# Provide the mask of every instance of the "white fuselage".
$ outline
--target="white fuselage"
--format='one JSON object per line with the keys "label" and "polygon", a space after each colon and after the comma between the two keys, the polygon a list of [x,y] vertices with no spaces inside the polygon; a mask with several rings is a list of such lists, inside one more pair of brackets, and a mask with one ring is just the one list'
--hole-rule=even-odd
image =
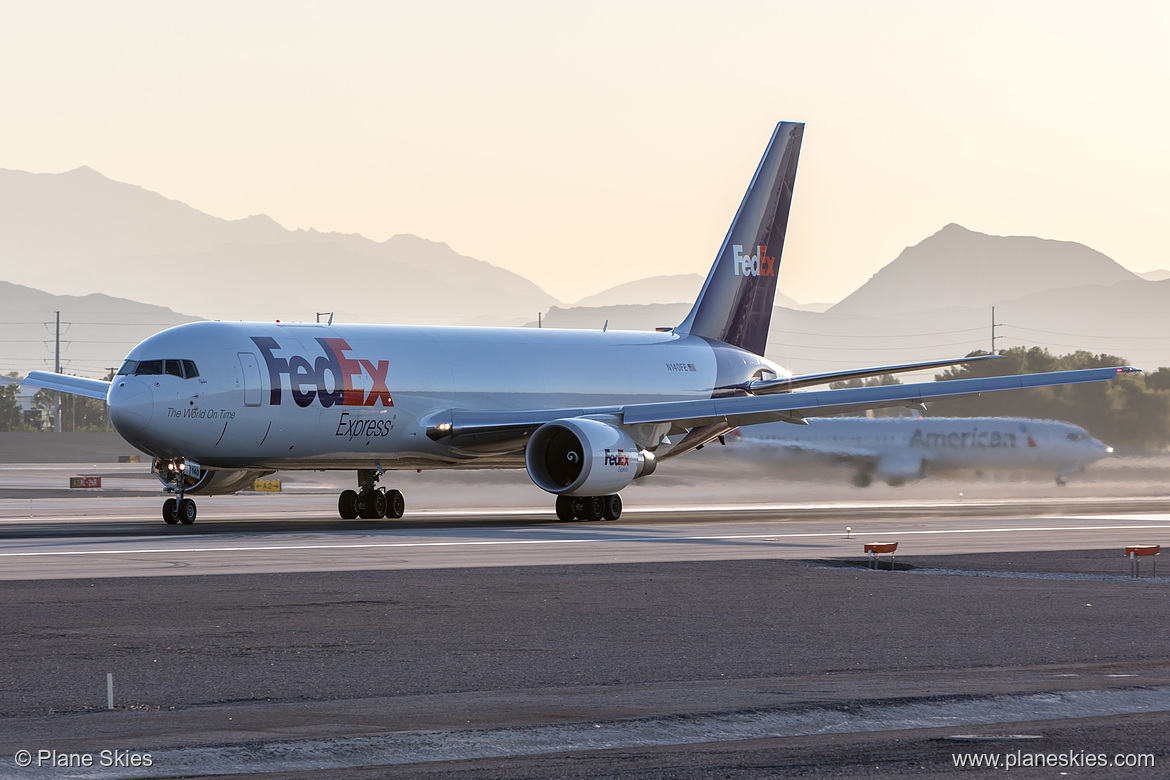
{"label": "white fuselage", "polygon": [[1057,421],[1014,418],[810,418],[806,426],[773,423],[741,428],[743,445],[767,449],[776,457],[817,458],[847,464],[881,478],[904,480],[935,473],[962,471],[1041,470],[1059,474],[1073,473],[1108,454],[1112,450],[1077,426]]}
{"label": "white fuselage", "polygon": [[[578,409],[610,405],[711,398],[720,388],[787,372],[761,357],[698,337],[681,337],[670,333],[539,329],[204,322],[177,326],[136,345],[109,390],[111,418],[118,431],[135,446],[159,458],[184,457],[209,468],[421,468],[429,466],[512,467],[523,465],[523,452],[471,453],[427,438],[426,429],[460,410],[485,411],[505,416],[511,411]],[[199,376],[187,378],[188,368],[166,373],[167,361],[193,365]]]}

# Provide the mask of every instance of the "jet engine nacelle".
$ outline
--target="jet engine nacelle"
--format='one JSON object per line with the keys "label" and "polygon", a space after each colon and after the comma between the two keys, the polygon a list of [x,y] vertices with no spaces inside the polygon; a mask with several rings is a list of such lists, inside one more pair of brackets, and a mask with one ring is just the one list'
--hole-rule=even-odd
{"label": "jet engine nacelle", "polygon": [[589,418],[573,418],[553,421],[538,428],[530,437],[525,450],[525,462],[529,476],[538,487],[550,493],[574,496],[596,496],[616,493],[638,477],[652,473],[656,464],[653,453],[640,449],[629,435],[611,424]]}
{"label": "jet engine nacelle", "polygon": [[274,472],[262,470],[212,470],[173,460],[156,459],[152,470],[165,486],[177,489],[179,478],[184,481],[184,492],[189,494],[216,495],[234,493],[250,485],[256,480]]}

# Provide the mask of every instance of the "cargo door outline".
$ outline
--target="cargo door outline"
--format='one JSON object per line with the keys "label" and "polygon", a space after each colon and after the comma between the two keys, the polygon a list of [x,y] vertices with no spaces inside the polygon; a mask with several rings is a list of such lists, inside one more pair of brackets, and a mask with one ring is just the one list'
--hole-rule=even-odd
{"label": "cargo door outline", "polygon": [[242,372],[244,391],[244,406],[249,407],[257,407],[261,405],[262,393],[262,381],[256,356],[250,352],[238,352],[238,358]]}

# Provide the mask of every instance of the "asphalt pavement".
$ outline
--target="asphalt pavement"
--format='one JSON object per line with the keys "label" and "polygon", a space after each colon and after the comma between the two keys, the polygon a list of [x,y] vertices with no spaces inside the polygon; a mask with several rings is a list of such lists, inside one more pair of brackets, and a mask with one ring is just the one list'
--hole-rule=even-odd
{"label": "asphalt pavement", "polygon": [[[943,738],[963,732],[1012,733],[1003,723],[973,724],[971,714],[940,724],[923,715],[914,728],[849,733],[850,719],[914,703],[949,719],[963,707],[1003,707],[1045,715],[1028,750],[1079,744],[1081,749],[1149,752],[1166,766],[1170,674],[1165,579],[1114,577],[1116,550],[933,557],[902,571],[871,571],[840,560],[763,560],[27,581],[6,582],[1,617],[3,754],[42,749],[96,753],[104,748],[152,753],[185,776],[205,776],[249,766],[233,746],[258,757],[264,745],[281,744],[286,763],[258,762],[252,768],[266,776],[314,776],[321,755],[348,750],[346,739],[441,733],[463,747],[394,769],[394,748],[329,767],[330,776],[655,777],[875,776],[943,772],[955,746]],[[846,725],[846,733],[741,732],[754,738],[701,740],[699,745],[670,744],[679,722],[748,714],[787,717],[819,708]],[[583,725],[617,735],[605,748],[564,737],[532,752],[534,729]],[[477,754],[472,734],[488,734],[487,744],[510,755]],[[116,710],[106,711],[106,673],[114,674]],[[1089,707],[1075,695],[1113,696],[1112,704]],[[1138,711],[1117,713],[1116,703],[1144,701]],[[109,774],[97,776],[169,776],[161,763],[149,775]]]}

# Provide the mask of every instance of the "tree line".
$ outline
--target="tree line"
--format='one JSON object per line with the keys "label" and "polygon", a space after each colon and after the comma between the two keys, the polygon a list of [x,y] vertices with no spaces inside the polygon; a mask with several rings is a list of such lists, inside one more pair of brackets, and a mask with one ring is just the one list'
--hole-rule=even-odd
{"label": "tree line", "polygon": [[[1060,420],[1079,425],[1095,437],[1123,452],[1156,452],[1170,448],[1170,368],[1163,367],[1151,372],[1125,375],[1114,381],[1027,389],[928,401],[927,417],[1014,417]],[[998,351],[999,358],[951,368],[935,376],[937,381],[977,378],[1129,365],[1122,357],[1080,351],[1058,356],[1038,347],[1017,347]],[[833,388],[880,386],[901,383],[895,376],[887,375],[831,384]],[[906,415],[903,408],[876,409],[871,415],[882,417]],[[967,357],[989,356],[988,351],[973,351]]]}
{"label": "tree line", "polygon": [[[1121,451],[1148,452],[1165,450],[1170,443],[1170,368],[1162,367],[1153,372],[1125,375],[1111,381],[1028,389],[933,401],[929,405],[931,416],[1011,416],[1062,420],[1081,426],[1093,436]],[[936,376],[938,381],[1129,365],[1122,357],[1083,351],[1057,356],[1039,347],[1018,347],[999,351],[1000,358],[952,368]],[[977,350],[967,357],[990,354]]]}
{"label": "tree line", "polygon": [[[26,414],[20,407],[17,397],[18,384],[0,384],[0,431],[39,431],[47,429],[43,420],[49,420],[48,429],[52,429],[51,414],[55,399],[55,392],[41,389],[33,397],[33,414]],[[111,431],[106,401],[62,393],[61,398],[62,432],[81,431]],[[12,373],[9,377],[18,378],[18,374]],[[49,415],[41,414],[47,410]],[[112,373],[107,379],[112,379]]]}

